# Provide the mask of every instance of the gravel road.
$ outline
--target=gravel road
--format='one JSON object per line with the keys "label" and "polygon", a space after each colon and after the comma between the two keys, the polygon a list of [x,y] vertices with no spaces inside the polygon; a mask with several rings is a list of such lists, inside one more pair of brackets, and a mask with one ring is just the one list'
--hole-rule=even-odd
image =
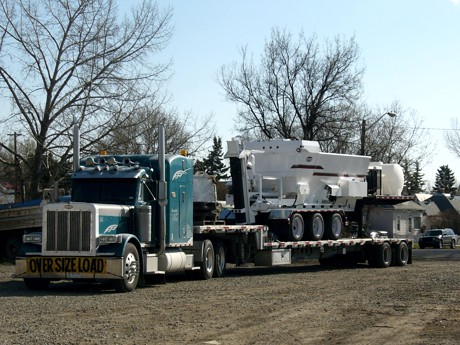
{"label": "gravel road", "polygon": [[168,276],[168,283],[138,288],[134,293],[117,294],[100,284],[60,282],[51,284],[48,290],[41,292],[28,291],[21,280],[10,278],[15,269],[10,265],[0,265],[0,344],[7,344],[196,344],[458,344],[460,337],[460,273],[458,261],[432,261],[424,260],[401,268],[373,269],[365,265],[352,268],[333,269],[321,267],[315,260],[287,267],[266,268],[252,267],[228,269],[227,277],[208,281],[189,280],[182,274]]}

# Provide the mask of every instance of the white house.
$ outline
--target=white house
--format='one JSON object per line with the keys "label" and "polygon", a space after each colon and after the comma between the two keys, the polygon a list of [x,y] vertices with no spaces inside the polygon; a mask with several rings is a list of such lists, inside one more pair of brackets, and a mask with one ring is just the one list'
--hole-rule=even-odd
{"label": "white house", "polygon": [[388,231],[388,236],[398,238],[415,238],[420,231],[423,225],[422,217],[425,210],[424,208],[413,201],[407,201],[405,202],[393,205],[383,205],[367,206],[363,213],[364,223],[365,228],[369,230],[384,231]]}

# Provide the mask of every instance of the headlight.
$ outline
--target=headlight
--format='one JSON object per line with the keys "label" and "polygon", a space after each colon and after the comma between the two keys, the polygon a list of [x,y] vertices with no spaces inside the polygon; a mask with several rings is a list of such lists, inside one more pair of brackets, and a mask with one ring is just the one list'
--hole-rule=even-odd
{"label": "headlight", "polygon": [[119,235],[102,235],[98,237],[98,245],[103,245],[117,243],[121,243],[122,241],[122,237]]}
{"label": "headlight", "polygon": [[33,233],[31,233],[23,235],[23,243],[30,243],[41,244],[42,240],[42,234],[37,232]]}

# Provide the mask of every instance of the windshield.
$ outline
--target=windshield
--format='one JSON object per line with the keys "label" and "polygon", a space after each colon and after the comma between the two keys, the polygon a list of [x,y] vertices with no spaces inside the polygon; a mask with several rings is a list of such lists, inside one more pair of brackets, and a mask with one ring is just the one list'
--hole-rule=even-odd
{"label": "windshield", "polygon": [[442,235],[442,231],[440,230],[431,230],[427,232],[426,235],[427,236],[438,236]]}
{"label": "windshield", "polygon": [[72,192],[72,196],[71,200],[75,202],[105,203],[114,204],[135,205],[136,195],[137,179],[77,179],[73,181]]}

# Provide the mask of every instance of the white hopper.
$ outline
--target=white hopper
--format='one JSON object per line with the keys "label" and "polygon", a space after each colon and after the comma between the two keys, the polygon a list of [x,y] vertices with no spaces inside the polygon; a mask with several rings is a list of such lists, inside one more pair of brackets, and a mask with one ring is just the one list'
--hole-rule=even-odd
{"label": "white hopper", "polygon": [[245,150],[249,154],[248,161],[251,168],[247,171],[249,178],[253,180],[254,192],[259,190],[260,181],[262,178],[262,191],[264,195],[280,198],[293,198],[289,195],[294,195],[298,202],[309,203],[319,203],[331,196],[340,197],[362,197],[367,195],[367,185],[365,181],[369,164],[370,158],[365,156],[346,155],[320,152],[319,143],[311,141],[289,140],[271,140],[264,142],[253,142],[245,144]]}

